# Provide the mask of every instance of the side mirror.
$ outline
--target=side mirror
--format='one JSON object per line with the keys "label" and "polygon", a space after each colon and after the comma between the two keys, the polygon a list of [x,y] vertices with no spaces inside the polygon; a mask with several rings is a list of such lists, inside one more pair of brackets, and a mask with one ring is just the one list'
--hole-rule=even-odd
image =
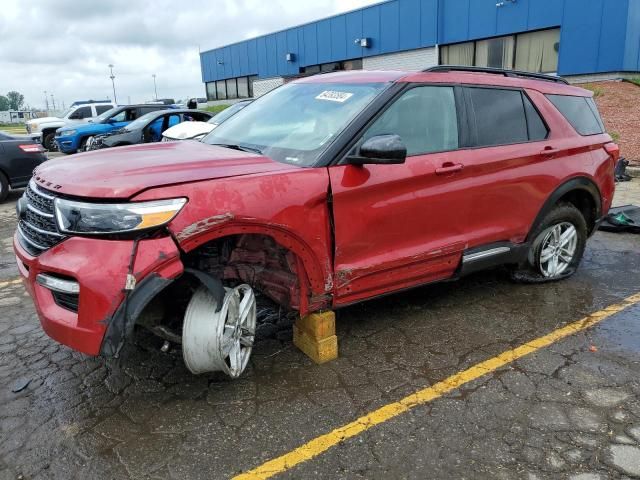
{"label": "side mirror", "polygon": [[357,165],[374,164],[402,164],[406,161],[407,150],[400,136],[393,134],[385,134],[372,137],[366,140],[360,147],[358,154],[349,156],[347,158],[349,164]]}

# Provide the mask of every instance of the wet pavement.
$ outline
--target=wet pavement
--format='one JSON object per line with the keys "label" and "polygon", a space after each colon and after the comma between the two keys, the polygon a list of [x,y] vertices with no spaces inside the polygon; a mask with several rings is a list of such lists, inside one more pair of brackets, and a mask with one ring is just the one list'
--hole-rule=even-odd
{"label": "wet pavement", "polygon": [[[246,374],[234,382],[217,375],[193,376],[183,367],[179,350],[161,354],[159,340],[140,333],[119,362],[106,362],[73,352],[49,339],[41,330],[31,302],[20,283],[6,283],[18,277],[11,251],[16,193],[0,207],[0,478],[226,479],[284,453],[363,414],[596,311],[640,291],[640,236],[598,233],[590,242],[582,266],[574,277],[561,283],[532,286],[511,284],[502,270],[481,273],[457,282],[426,287],[338,311],[339,360],[318,367],[292,346],[289,326],[281,321],[264,330]],[[277,478],[401,478],[608,479],[640,477],[640,303],[605,320],[596,327],[567,338],[368,431],[284,473]],[[637,195],[637,179],[629,195]]]}

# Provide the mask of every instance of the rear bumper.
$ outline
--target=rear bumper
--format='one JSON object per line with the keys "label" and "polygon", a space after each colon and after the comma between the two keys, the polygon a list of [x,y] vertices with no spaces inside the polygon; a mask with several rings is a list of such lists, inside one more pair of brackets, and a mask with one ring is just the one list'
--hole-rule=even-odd
{"label": "rear bumper", "polygon": [[[19,270],[25,286],[33,300],[43,329],[51,338],[76,350],[91,355],[99,355],[106,331],[111,329],[111,321],[126,296],[124,288],[134,241],[119,241],[74,237],[68,239],[36,257],[29,255],[21,246],[15,235],[13,245]],[[184,269],[176,246],[170,236],[158,239],[139,241],[133,272],[138,283],[150,276],[171,279],[180,275]],[[76,282],[80,285],[77,312],[61,306],[50,289],[38,283],[36,279],[39,273]]]}

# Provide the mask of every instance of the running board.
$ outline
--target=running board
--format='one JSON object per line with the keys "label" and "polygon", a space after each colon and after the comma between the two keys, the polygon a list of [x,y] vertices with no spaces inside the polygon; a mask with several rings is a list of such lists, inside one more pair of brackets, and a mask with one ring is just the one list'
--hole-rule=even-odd
{"label": "running board", "polygon": [[474,248],[464,252],[459,270],[459,276],[464,276],[479,271],[507,264],[518,264],[526,260],[529,244],[515,244],[508,242],[499,242]]}
{"label": "running board", "polygon": [[477,252],[463,255],[462,263],[467,263],[476,261],[497,255],[511,251],[511,247],[499,247]]}

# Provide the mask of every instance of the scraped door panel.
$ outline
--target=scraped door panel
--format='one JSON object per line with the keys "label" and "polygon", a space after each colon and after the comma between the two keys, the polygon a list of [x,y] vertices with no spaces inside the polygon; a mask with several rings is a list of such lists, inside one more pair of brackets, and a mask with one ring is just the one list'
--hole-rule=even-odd
{"label": "scraped door panel", "polygon": [[436,164],[459,161],[460,152],[450,152],[433,157],[429,155],[409,158],[404,165],[337,166],[329,168],[333,197],[333,207],[335,226],[335,304],[344,304],[452,276],[460,261],[464,243],[458,212],[465,207],[456,196],[450,195],[448,185],[454,179],[435,175]]}

